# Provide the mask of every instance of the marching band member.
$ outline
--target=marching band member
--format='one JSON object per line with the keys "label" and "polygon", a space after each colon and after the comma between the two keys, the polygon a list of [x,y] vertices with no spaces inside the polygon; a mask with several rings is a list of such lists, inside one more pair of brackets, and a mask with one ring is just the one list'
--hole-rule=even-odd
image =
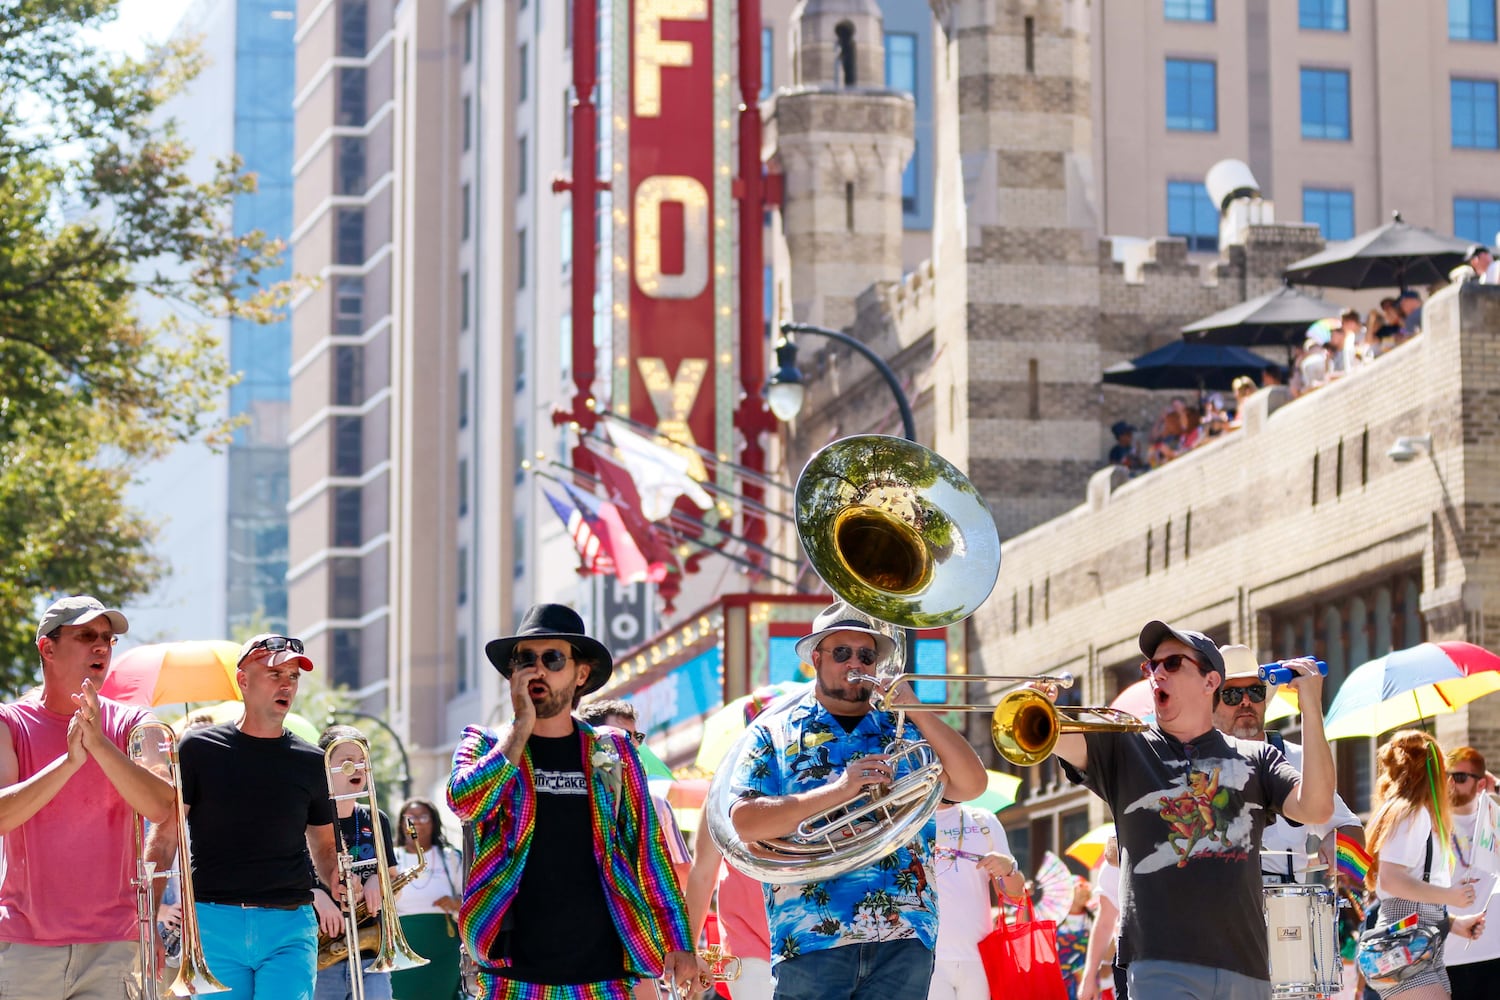
{"label": "marching band member", "polygon": [[[1265,716],[1275,687],[1259,679],[1259,665],[1253,652],[1245,645],[1226,645],[1219,648],[1226,666],[1226,677],[1214,700],[1214,725],[1223,733],[1245,741],[1270,743],[1285,755],[1289,763],[1301,773],[1303,752],[1298,744],[1286,743],[1279,734],[1265,731]],[[1340,832],[1363,845],[1363,828],[1357,816],[1335,791],[1333,816],[1327,824],[1296,825],[1277,815],[1266,824],[1261,843],[1262,876],[1265,882],[1295,883],[1304,881],[1308,867],[1307,842],[1309,835],[1319,837],[1321,860],[1333,870],[1335,837]]]}
{"label": "marching band member", "polygon": [[[185,805],[192,844],[192,874],[198,920],[206,963],[235,996],[312,999],[316,966],[318,920],[312,904],[313,872],[326,885],[336,884],[334,814],[322,753],[283,727],[303,673],[314,668],[298,639],[264,633],[244,643],[238,660],[237,677],[245,706],[240,721],[193,730],[184,737],[179,752]],[[162,868],[177,848],[174,823],[154,827],[149,854]]]}
{"label": "marching band member", "polygon": [[[380,875],[374,869],[377,856],[371,810],[354,799],[341,799],[334,804],[337,816],[336,843],[340,851],[347,850],[358,874],[368,871],[360,884],[360,891],[368,916],[372,918],[379,914],[382,902]],[[335,889],[321,879],[313,891],[314,906],[320,928],[335,939],[345,933],[345,888],[341,885]],[[350,961],[344,960],[317,971],[313,1000],[350,1000],[353,996]],[[326,765],[333,770],[348,761],[360,762],[365,758],[357,746],[345,744],[328,760],[326,751],[337,739],[367,739],[357,727],[339,724],[327,727],[320,735],[318,749],[325,752]],[[338,771],[329,776],[330,791],[337,796],[357,794],[366,787],[369,775],[367,767],[349,774]],[[362,972],[363,995],[366,1000],[389,1000],[392,996],[391,973]],[[387,860],[395,857],[389,818],[381,811],[380,830]],[[388,874],[393,878],[400,872],[392,864]]]}
{"label": "marching band member", "polygon": [[1072,780],[1091,789],[1111,806],[1122,851],[1122,929],[1120,944],[1131,996],[1145,998],[1193,997],[1202,1000],[1269,1000],[1271,994],[1258,845],[1266,816],[1274,810],[1302,823],[1324,823],[1332,816],[1334,775],[1332,755],[1322,729],[1322,679],[1311,659],[1289,660],[1304,715],[1304,769],[1300,776],[1275,747],[1225,736],[1213,727],[1214,696],[1225,680],[1225,663],[1216,643],[1205,635],[1152,620],[1140,631],[1139,647],[1148,659],[1142,668],[1155,690],[1155,722],[1147,731],[1070,733],[1060,736],[1054,749]]}
{"label": "marching band member", "polygon": [[134,876],[133,813],[162,824],[174,814],[174,793],[169,782],[132,762],[125,753],[129,731],[151,715],[96,694],[108,673],[115,639],[129,629],[125,616],[88,596],[71,596],[55,601],[42,615],[35,634],[43,675],[42,688],[0,708],[0,832],[3,836],[4,874],[0,884],[0,996],[25,1000],[117,999],[136,972],[138,948]]}
{"label": "marching band member", "polygon": [[[797,642],[797,653],[815,669],[815,686],[792,708],[751,724],[753,736],[734,773],[730,818],[740,839],[749,842],[785,837],[808,817],[858,797],[866,785],[889,785],[900,776],[884,748],[897,736],[893,713],[872,711],[872,684],[847,679],[851,671],[873,675],[895,650],[894,642],[867,616],[840,601],[818,614],[811,633]],[[800,887],[766,887],[764,893],[771,935],[776,1000],[869,1000],[873,998],[925,996],[931,982],[938,921],[933,852],[936,824],[931,817],[914,838],[888,858],[858,870]],[[982,793],[987,782],[981,761],[966,739],[929,712],[915,712],[909,724],[929,743],[944,767],[942,777],[949,797],[965,801]]]}
{"label": "marching band member", "polygon": [[583,697],[605,685],[612,672],[612,656],[602,643],[586,635],[580,615],[564,605],[542,604],[527,610],[516,635],[491,640],[485,655],[509,682],[515,719],[497,732],[474,726],[466,727],[456,750],[448,790],[448,803],[462,822],[474,824],[475,851],[459,915],[460,932],[478,968],[480,996],[486,1000],[629,1000],[634,979],[665,976],[683,994],[701,979],[688,933],[686,909],[648,793],[644,771],[630,736],[614,730],[597,731],[571,714]]}

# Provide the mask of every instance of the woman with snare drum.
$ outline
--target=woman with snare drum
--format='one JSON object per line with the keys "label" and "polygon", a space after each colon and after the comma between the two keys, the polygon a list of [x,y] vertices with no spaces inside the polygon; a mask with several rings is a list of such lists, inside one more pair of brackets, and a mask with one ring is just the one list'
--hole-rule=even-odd
{"label": "woman with snare drum", "polygon": [[[397,897],[396,908],[406,938],[416,952],[429,959],[427,966],[393,973],[393,989],[396,1000],[448,1000],[459,994],[459,940],[456,922],[463,881],[462,861],[457,850],[445,843],[438,808],[427,799],[411,798],[401,805],[397,827],[401,835],[400,860],[397,865],[404,870],[414,865],[417,846],[425,853],[426,867]],[[415,845],[407,833],[408,819],[417,836]]]}
{"label": "woman with snare drum", "polygon": [[[1446,905],[1467,906],[1473,902],[1474,890],[1472,883],[1451,884],[1452,861],[1450,845],[1451,813],[1446,792],[1446,769],[1442,752],[1434,737],[1418,730],[1401,730],[1379,748],[1375,811],[1367,828],[1367,844],[1374,861],[1366,881],[1375,888],[1380,908],[1374,931],[1379,932],[1415,914],[1418,924],[1442,927],[1446,921]],[[1400,995],[1404,1000],[1446,1000],[1449,996],[1449,981],[1442,957],[1442,939],[1439,935],[1433,958],[1414,974],[1398,982],[1372,984],[1382,999]],[[1484,915],[1453,918],[1452,933],[1468,939],[1482,933]]]}

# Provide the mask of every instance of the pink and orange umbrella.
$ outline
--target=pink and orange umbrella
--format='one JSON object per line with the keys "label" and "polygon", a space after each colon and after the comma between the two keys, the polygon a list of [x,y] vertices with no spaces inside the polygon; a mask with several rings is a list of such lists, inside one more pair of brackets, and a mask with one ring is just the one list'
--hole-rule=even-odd
{"label": "pink and orange umbrella", "polygon": [[145,707],[176,703],[237,701],[242,698],[236,682],[236,663],[239,653],[238,644],[225,640],[191,640],[136,646],[116,655],[100,692],[103,696],[128,704]]}

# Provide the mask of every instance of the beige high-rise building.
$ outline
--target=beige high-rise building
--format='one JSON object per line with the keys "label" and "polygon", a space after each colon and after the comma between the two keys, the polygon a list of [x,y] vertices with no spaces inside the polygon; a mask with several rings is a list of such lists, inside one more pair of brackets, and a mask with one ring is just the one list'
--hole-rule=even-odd
{"label": "beige high-rise building", "polygon": [[1500,225],[1500,150],[1497,146],[1497,79],[1500,75],[1494,0],[1412,1],[1286,0],[1112,0],[1108,3],[1064,4],[1070,16],[1091,18],[1095,196],[1100,233],[1135,236],[1178,235],[1188,238],[1190,251],[1214,250],[1218,217],[1201,190],[1204,174],[1216,161],[1234,157],[1249,165],[1280,220],[1316,221],[1327,239],[1341,239],[1384,223],[1399,209],[1406,221],[1473,240],[1494,241]]}

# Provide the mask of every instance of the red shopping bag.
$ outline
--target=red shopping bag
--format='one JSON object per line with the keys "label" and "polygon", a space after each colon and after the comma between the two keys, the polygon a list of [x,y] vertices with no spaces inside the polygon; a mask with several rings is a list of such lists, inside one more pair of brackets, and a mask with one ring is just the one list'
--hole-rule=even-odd
{"label": "red shopping bag", "polygon": [[1015,923],[1007,923],[1004,905],[1000,909],[996,928],[979,942],[978,949],[985,971],[992,1000],[1067,1000],[1067,992],[1057,953],[1055,922],[1035,920],[1030,894],[1024,898],[1025,920],[1018,909]]}

